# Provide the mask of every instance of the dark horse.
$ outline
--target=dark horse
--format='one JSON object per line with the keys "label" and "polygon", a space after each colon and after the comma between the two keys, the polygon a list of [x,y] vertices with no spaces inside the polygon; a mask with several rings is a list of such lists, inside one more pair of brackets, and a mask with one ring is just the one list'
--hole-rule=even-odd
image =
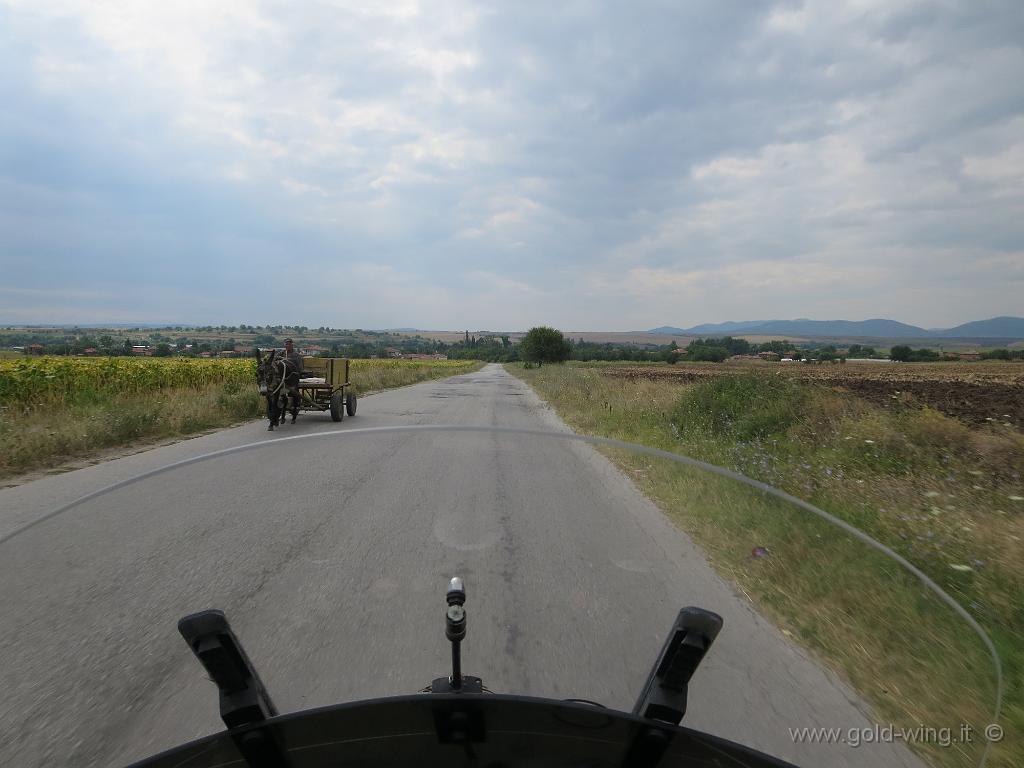
{"label": "dark horse", "polygon": [[270,422],[268,430],[272,432],[278,424],[284,422],[285,414],[290,410],[293,425],[298,415],[299,399],[297,392],[299,373],[292,362],[283,355],[279,356],[277,350],[273,350],[264,357],[257,348],[255,355],[257,362],[257,381],[260,393],[267,401],[267,417]]}

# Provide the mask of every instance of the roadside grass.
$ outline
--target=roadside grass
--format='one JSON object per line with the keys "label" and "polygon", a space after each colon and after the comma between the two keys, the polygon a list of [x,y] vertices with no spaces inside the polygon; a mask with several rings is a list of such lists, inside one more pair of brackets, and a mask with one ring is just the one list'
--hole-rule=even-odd
{"label": "roadside grass", "polygon": [[261,415],[261,400],[255,388],[236,384],[211,384],[200,388],[175,388],[146,393],[127,393],[121,396],[85,391],[69,402],[36,404],[28,407],[7,403],[0,405],[0,477],[5,478],[30,471],[54,467],[69,460],[87,458],[110,448],[186,435],[235,424]]}
{"label": "roadside grass", "polygon": [[[910,402],[885,410],[843,392],[754,372],[691,384],[612,378],[593,366],[565,365],[528,370],[509,364],[510,371],[524,379],[578,432],[617,438],[680,453],[740,471],[811,502],[887,544],[931,576],[985,627],[1002,656],[1006,687],[1002,723],[1008,737],[994,748],[990,765],[1016,766],[1024,724],[1024,569],[1020,568],[1024,527],[1024,436],[1009,427],[971,428]],[[652,457],[607,451],[654,501],[705,550],[712,564],[785,631],[844,677],[872,704],[878,722],[951,729],[956,735],[962,722],[975,727],[973,744],[914,744],[919,753],[938,766],[976,765],[984,743],[980,731],[991,719],[995,680],[987,651],[962,620],[894,562],[815,516],[735,482]]]}
{"label": "roadside grass", "polygon": [[[107,381],[101,389],[83,385],[68,392],[66,387],[45,397],[26,401],[21,390],[18,396],[0,400],[0,478],[10,478],[32,471],[54,468],[72,460],[88,459],[112,448],[138,445],[169,438],[182,437],[263,417],[265,406],[253,382],[239,380],[139,391],[133,386],[120,392]],[[471,361],[411,361],[351,360],[350,379],[357,394],[365,394],[479,369],[484,364]]]}

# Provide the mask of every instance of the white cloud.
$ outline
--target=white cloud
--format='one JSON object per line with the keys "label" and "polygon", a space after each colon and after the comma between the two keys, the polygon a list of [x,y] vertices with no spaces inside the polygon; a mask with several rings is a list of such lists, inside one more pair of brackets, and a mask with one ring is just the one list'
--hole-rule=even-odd
{"label": "white cloud", "polygon": [[536,289],[529,284],[520,280],[516,280],[504,275],[478,270],[474,270],[467,273],[466,278],[470,285],[502,295],[527,294],[537,293]]}
{"label": "white cloud", "polygon": [[[318,277],[299,300],[279,304],[282,315],[319,308],[306,324],[337,324],[334,293],[357,281],[364,289],[345,303],[345,321],[361,325],[497,326],[531,322],[531,313],[566,328],[607,327],[612,316],[635,328],[751,315],[887,316],[945,326],[983,314],[1018,313],[1016,266],[1024,239],[1024,104],[1015,75],[1024,69],[1024,19],[1012,0],[983,5],[886,0],[780,2],[741,8],[719,3],[549,6],[507,4],[332,1],[312,4],[112,2],[101,0],[6,0],[5,27],[0,34],[0,87],[11,118],[0,124],[0,145],[8,151],[0,178],[0,263],[13,286],[36,290],[48,283],[40,264],[55,265],[85,291],[111,282],[143,258],[193,301],[195,320],[255,321],[265,307],[257,298],[222,297],[220,285],[248,281],[254,267],[300,261]],[[889,286],[902,284],[943,300],[904,299]],[[7,303],[19,318],[31,309],[24,295]],[[984,301],[949,292],[958,280]]]}
{"label": "white cloud", "polygon": [[982,180],[994,182],[1008,182],[1020,192],[1024,187],[1024,143],[1018,143],[1000,152],[993,154],[967,156],[963,158],[963,168],[965,174]]}

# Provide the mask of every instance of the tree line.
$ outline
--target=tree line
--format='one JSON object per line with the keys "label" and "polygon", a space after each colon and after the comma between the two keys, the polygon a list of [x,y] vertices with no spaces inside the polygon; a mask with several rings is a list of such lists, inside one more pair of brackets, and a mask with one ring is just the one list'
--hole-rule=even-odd
{"label": "tree line", "polygon": [[[939,351],[927,348],[914,349],[907,345],[896,345],[882,352],[869,345],[854,344],[843,350],[832,344],[817,345],[778,340],[758,344],[732,336],[697,338],[681,348],[674,339],[663,345],[588,342],[581,338],[570,339],[554,329],[542,326],[530,330],[520,342],[513,342],[509,335],[489,334],[478,336],[466,331],[463,339],[453,343],[417,336],[401,336],[389,332],[341,331],[325,328],[320,329],[337,335],[302,339],[301,346],[319,347],[318,354],[325,357],[382,358],[400,354],[443,354],[452,359],[470,359],[491,362],[555,362],[559,360],[649,362],[675,363],[681,361],[721,362],[735,355],[754,355],[765,352],[823,361],[838,361],[848,358],[888,359],[910,362],[935,362],[951,359]],[[233,336],[210,338],[158,331],[137,335],[94,334],[86,332],[47,332],[29,331],[4,334],[5,344],[11,346],[41,345],[44,355],[79,355],[87,353],[108,356],[133,355],[133,345],[146,346],[154,356],[194,356],[206,353],[234,352],[236,346],[282,347],[286,335],[297,335],[305,327],[243,326],[220,327],[247,333],[258,331],[251,339],[238,340]],[[982,360],[1024,360],[1024,351],[1001,348],[981,353]]]}

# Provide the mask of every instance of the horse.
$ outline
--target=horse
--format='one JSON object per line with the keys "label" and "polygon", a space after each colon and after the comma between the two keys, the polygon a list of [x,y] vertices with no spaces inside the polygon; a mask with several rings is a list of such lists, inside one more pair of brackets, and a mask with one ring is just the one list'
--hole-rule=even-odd
{"label": "horse", "polygon": [[292,362],[282,355],[279,358],[277,350],[273,350],[264,358],[258,348],[255,353],[257,364],[256,378],[260,393],[267,401],[267,417],[270,422],[268,430],[272,432],[279,423],[284,423],[285,414],[290,410],[291,414],[291,423],[295,423],[298,414],[299,398],[295,391],[298,381],[298,372]]}

